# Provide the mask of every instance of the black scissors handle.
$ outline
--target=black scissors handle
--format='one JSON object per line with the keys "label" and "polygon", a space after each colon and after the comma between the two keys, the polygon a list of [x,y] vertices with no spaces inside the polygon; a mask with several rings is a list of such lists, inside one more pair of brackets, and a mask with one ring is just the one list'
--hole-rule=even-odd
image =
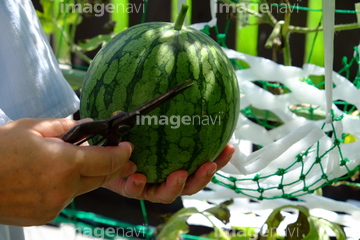
{"label": "black scissors handle", "polygon": [[136,116],[140,115],[144,115],[148,113],[158,107],[162,104],[170,100],[190,87],[194,85],[194,83],[186,84],[191,80],[188,80],[180,84],[179,84],[172,89],[151,100],[129,112],[121,112],[107,119],[99,120],[90,122],[82,123],[76,126],[68,131],[60,137],[63,141],[79,145],[93,138],[99,134],[103,138],[96,143],[93,144],[97,145],[103,142],[102,146],[114,146],[118,144],[121,140],[123,135],[126,135],[135,124],[136,120]]}

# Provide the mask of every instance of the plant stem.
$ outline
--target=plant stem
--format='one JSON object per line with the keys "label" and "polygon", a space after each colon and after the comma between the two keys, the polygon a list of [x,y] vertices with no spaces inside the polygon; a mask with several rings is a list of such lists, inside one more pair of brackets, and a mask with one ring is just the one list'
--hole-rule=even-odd
{"label": "plant stem", "polygon": [[264,6],[266,5],[268,6],[267,11],[265,11],[263,12],[263,16],[261,20],[266,23],[270,24],[271,26],[275,26],[275,25],[278,21],[269,10],[270,9],[270,5],[268,4],[267,0],[261,0],[260,3],[260,5]]}
{"label": "plant stem", "polygon": [[[239,9],[239,12],[245,12],[250,14],[255,17],[259,18],[259,22],[264,23],[266,23],[272,26],[276,26],[275,25],[278,21],[271,13],[270,11],[265,11],[261,13],[255,12],[247,8],[240,4],[235,3],[230,0],[218,0],[220,1],[227,4],[231,6],[233,6]],[[310,28],[297,26],[289,25],[289,30],[290,32],[303,33],[309,33],[319,31],[323,31],[323,27],[315,28]],[[360,28],[360,24],[358,23],[352,23],[348,24],[341,24],[335,25],[335,30],[338,31],[348,30],[352,30]],[[268,4],[266,0],[260,0],[260,4]]]}
{"label": "plant stem", "polygon": [[90,58],[85,55],[85,54],[80,51],[78,45],[77,46],[69,36],[68,34],[57,21],[53,20],[53,23],[56,28],[60,31],[64,39],[68,44],[69,46],[73,46],[71,48],[72,53],[73,52],[83,60],[87,63],[90,64],[91,60]]}
{"label": "plant stem", "polygon": [[188,9],[189,8],[188,5],[183,4],[181,8],[180,12],[176,20],[174,25],[174,29],[179,31],[180,30],[182,29],[185,19]]}
{"label": "plant stem", "polygon": [[74,44],[72,50],[74,53],[84,61],[89,64],[91,63],[92,59],[90,58],[80,50],[79,49],[78,45]]}
{"label": "plant stem", "polygon": [[[289,26],[289,31],[295,33],[304,33],[304,34],[313,32],[322,31],[323,31],[323,26],[318,27],[314,28],[301,27],[295,26]],[[360,28],[360,24],[358,23],[353,23],[349,24],[339,24],[334,26],[335,31],[339,31],[350,30],[358,29]]]}
{"label": "plant stem", "polygon": [[[279,20],[277,20],[269,10],[270,9],[270,5],[267,0],[260,0],[259,3],[260,5],[265,6],[267,5],[267,11],[262,11],[261,13],[255,12],[248,8],[243,4],[239,4],[234,2],[230,0],[218,0],[233,7],[238,9],[238,12],[245,12],[254,16],[259,19],[259,23],[265,23],[271,25],[273,28],[279,24],[279,21],[284,21],[282,25],[281,34],[282,39],[284,42],[283,55],[284,53],[284,65],[291,65],[291,56],[289,40],[291,33],[301,33],[305,34],[314,32],[323,31],[323,26],[314,28],[301,27],[297,26],[290,25],[290,0],[285,0],[287,11],[286,11],[284,20]],[[350,24],[339,24],[334,27],[335,31],[352,30],[360,28],[360,23],[352,23]],[[266,42],[269,43],[269,41]]]}
{"label": "plant stem", "polygon": [[286,6],[286,11],[284,19],[284,24],[282,25],[281,32],[282,37],[284,42],[283,47],[284,65],[286,65],[291,66],[292,62],[290,46],[290,40],[289,42],[290,37],[290,33],[289,29],[291,16],[290,7],[290,2],[287,0],[285,0]]}

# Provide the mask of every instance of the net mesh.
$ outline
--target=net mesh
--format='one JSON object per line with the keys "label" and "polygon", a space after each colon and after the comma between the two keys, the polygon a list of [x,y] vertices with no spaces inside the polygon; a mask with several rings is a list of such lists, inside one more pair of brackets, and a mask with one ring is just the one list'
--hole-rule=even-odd
{"label": "net mesh", "polygon": [[[331,113],[332,122],[326,122],[326,94],[324,89],[325,81],[314,83],[312,76],[325,76],[325,69],[311,64],[306,64],[301,68],[283,66],[269,60],[229,50],[225,42],[229,27],[225,27],[224,33],[220,33],[216,24],[216,16],[209,23],[198,23],[191,26],[209,34],[210,27],[215,29],[217,42],[222,46],[234,65],[236,70],[241,91],[241,110],[238,125],[231,143],[237,147],[237,155],[231,160],[231,164],[213,178],[212,182],[232,190],[236,193],[257,199],[294,198],[314,192],[320,188],[348,178],[358,172],[360,162],[355,153],[358,137],[356,123],[359,119],[356,96],[359,88],[359,70],[354,79],[350,79],[350,68],[359,68],[359,54],[358,47],[354,47],[354,55],[350,60],[345,56],[343,60],[343,68],[335,74],[332,92],[334,93],[333,105]],[[290,7],[308,11],[320,11],[296,5]],[[242,148],[247,146],[241,143],[245,141],[250,149],[250,153],[245,154]],[[342,13],[354,13],[354,11],[336,10]],[[349,97],[350,89],[354,90]]]}
{"label": "net mesh", "polygon": [[[240,171],[254,173],[249,175],[223,174],[219,173],[214,177],[213,182],[233,190],[238,193],[261,200],[275,198],[292,198],[301,196],[315,191],[320,188],[348,178],[356,173],[359,169],[359,160],[351,156],[351,152],[356,150],[358,135],[355,129],[348,129],[349,132],[344,132],[343,128],[350,128],[343,125],[350,121],[353,125],[359,119],[356,105],[357,100],[355,96],[349,101],[333,99],[336,110],[332,111],[333,123],[325,124],[325,111],[324,106],[318,105],[319,100],[325,102],[321,89],[323,82],[316,86],[308,76],[296,79],[296,75],[291,81],[301,81],[302,86],[296,84],[291,87],[280,83],[275,83],[270,80],[263,80],[250,83],[240,81],[240,85],[244,85],[242,101],[249,103],[242,106],[239,126],[234,136],[233,144],[239,145],[242,140],[246,140],[255,143],[256,147],[265,150],[256,155],[258,161],[250,162],[238,155],[237,160],[233,160],[233,165],[258,165],[252,170],[248,171],[242,166],[237,167]],[[283,152],[275,152],[280,156],[268,157],[275,150],[271,139],[264,145],[264,138],[260,139],[249,137],[240,132],[245,128],[253,128],[254,135],[260,131],[267,135],[275,135],[279,128],[288,128],[285,132],[281,133],[281,137],[287,134],[303,136],[304,138],[291,142],[294,146],[281,141]],[[340,72],[348,72],[349,68],[356,64],[359,69],[359,54],[358,47],[354,47],[354,57],[349,62],[344,57],[344,67]],[[304,89],[313,90],[319,94],[317,100],[301,98]],[[316,123],[318,127],[306,129],[302,126],[301,130],[309,131],[305,134],[295,130],[295,125],[303,126],[311,121]],[[359,71],[352,83],[339,75],[337,76],[355,90],[360,89],[356,86],[359,76]],[[268,94],[262,101],[269,101],[268,104],[255,102],[251,99],[257,100],[258,94]],[[308,134],[314,134],[314,130],[320,132],[319,140],[312,142]],[[295,100],[298,104],[292,104],[286,95],[292,95],[300,98]],[[295,148],[302,142],[307,142],[310,146]],[[346,94],[345,88],[338,91],[340,95]],[[267,154],[266,160],[261,160],[261,154]],[[284,115],[292,116],[286,122]],[[285,159],[280,154],[285,155],[291,159]],[[251,130],[247,129],[247,133],[251,134]],[[250,155],[251,161],[255,160]],[[262,148],[267,145],[271,147]],[[279,109],[279,105],[284,108]],[[298,124],[293,123],[298,120]]]}
{"label": "net mesh", "polygon": [[[330,69],[307,63],[303,67],[285,66],[264,58],[252,56],[229,49],[221,40],[226,32],[217,39],[234,65],[240,86],[241,110],[237,126],[231,142],[237,149],[230,163],[218,172],[206,189],[192,196],[183,197],[185,207],[195,206],[201,208],[204,200],[213,203],[219,203],[227,199],[234,199],[234,204],[229,207],[232,215],[237,215],[229,225],[237,226],[243,217],[243,225],[248,227],[248,212],[257,213],[259,222],[264,222],[263,215],[267,216],[275,208],[288,204],[302,205],[311,210],[312,214],[343,225],[348,237],[354,236],[357,240],[360,233],[356,230],[359,222],[359,208],[351,204],[335,201],[312,193],[325,186],[347,179],[360,170],[360,160],[357,153],[359,146],[359,101],[357,97],[359,93],[359,47],[355,46],[351,57],[343,57],[341,70],[334,72]],[[320,34],[316,33],[310,45],[311,51],[308,55],[309,63],[319,48],[315,43]],[[195,27],[208,33],[210,27],[216,28],[216,18],[205,24],[195,24]],[[320,12],[325,15],[322,10],[296,6],[291,7],[301,10]],[[337,13],[355,14],[357,11],[336,10]],[[351,73],[355,70],[356,74],[352,78]],[[332,77],[329,82],[329,70]]]}

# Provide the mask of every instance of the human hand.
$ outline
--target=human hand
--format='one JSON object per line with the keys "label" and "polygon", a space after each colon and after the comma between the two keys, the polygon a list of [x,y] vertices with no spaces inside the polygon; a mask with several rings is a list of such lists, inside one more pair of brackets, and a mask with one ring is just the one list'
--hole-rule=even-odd
{"label": "human hand", "polygon": [[132,145],[124,141],[115,147],[85,146],[76,146],[62,141],[58,137],[79,123],[77,121],[66,119],[22,119],[0,127],[0,223],[4,224],[25,226],[43,224],[55,218],[63,208],[69,204],[74,197],[99,187],[109,181],[132,174],[137,170],[134,163],[128,160],[132,151]]}
{"label": "human hand", "polygon": [[107,183],[103,186],[128,198],[144,199],[152,202],[167,203],[173,202],[178,196],[185,195],[192,195],[204,188],[211,180],[216,171],[220,170],[223,167],[230,161],[231,157],[235,150],[235,148],[231,145],[227,145],[223,151],[214,162],[208,162],[202,165],[195,173],[189,176],[186,170],[179,170],[169,175],[164,183],[158,184],[147,184],[145,175],[139,173],[135,173],[126,178],[120,178]]}

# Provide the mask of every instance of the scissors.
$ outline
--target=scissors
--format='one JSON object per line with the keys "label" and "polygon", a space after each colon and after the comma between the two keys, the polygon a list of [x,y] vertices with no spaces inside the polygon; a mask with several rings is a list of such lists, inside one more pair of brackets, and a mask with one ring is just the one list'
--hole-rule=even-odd
{"label": "scissors", "polygon": [[72,143],[75,145],[79,145],[97,136],[102,136],[94,145],[109,146],[114,146],[118,145],[124,135],[128,134],[131,128],[135,126],[136,120],[136,116],[146,114],[178,95],[190,87],[194,85],[194,83],[187,84],[190,80],[184,82],[179,84],[169,91],[164,93],[140,106],[129,112],[121,112],[107,119],[100,120],[82,123],[74,127],[61,136],[61,139],[66,142]]}

